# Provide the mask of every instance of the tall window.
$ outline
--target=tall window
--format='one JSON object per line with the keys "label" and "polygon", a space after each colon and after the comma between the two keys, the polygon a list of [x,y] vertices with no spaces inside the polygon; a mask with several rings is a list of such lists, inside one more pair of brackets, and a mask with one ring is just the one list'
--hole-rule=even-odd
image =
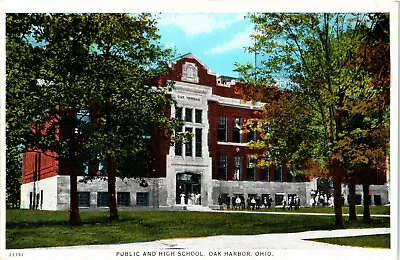
{"label": "tall window", "polygon": [[196,109],[195,110],[195,123],[202,123],[202,110]]}
{"label": "tall window", "polygon": [[266,181],[270,181],[270,178],[269,167],[266,166],[260,170],[261,175],[261,179]]}
{"label": "tall window", "polygon": [[219,177],[224,180],[228,180],[228,158],[226,154],[220,154],[219,159]]}
{"label": "tall window", "polygon": [[193,109],[191,108],[185,108],[185,121],[188,122],[193,122]]}
{"label": "tall window", "polygon": [[182,115],[183,111],[182,107],[176,107],[175,114],[175,118],[179,120],[182,120]]}
{"label": "tall window", "polygon": [[[192,156],[192,146],[193,148],[192,142],[193,142],[192,138],[189,138],[185,145],[185,155],[188,156]],[[186,127],[186,132],[188,132],[192,133],[193,131],[194,130],[190,127]]]}
{"label": "tall window", "polygon": [[255,126],[248,126],[249,130],[248,128],[249,132],[247,134],[247,140],[248,142],[252,141],[256,141],[257,139],[257,130],[253,127]]}
{"label": "tall window", "polygon": [[239,143],[243,142],[242,141],[242,138],[241,129],[240,129],[243,124],[243,119],[241,118],[234,118],[233,132],[232,137],[232,142]]}
{"label": "tall window", "polygon": [[202,130],[203,129],[197,128],[195,130],[195,145],[196,157],[202,157]]}
{"label": "tall window", "polygon": [[234,158],[234,180],[241,180],[242,178],[242,171],[243,157],[240,155],[235,155]]}
{"label": "tall window", "polygon": [[219,116],[218,133],[218,141],[228,142],[227,141],[227,137],[228,123],[227,116],[221,115]]}
{"label": "tall window", "polygon": [[277,165],[276,168],[276,181],[282,182],[283,180],[283,169],[282,165]]}
{"label": "tall window", "polygon": [[[182,150],[183,146],[182,141],[178,141],[176,142],[175,143],[175,155],[182,156]],[[177,127],[175,131],[176,134],[182,132],[182,127]]]}
{"label": "tall window", "polygon": [[76,122],[76,124],[75,133],[80,134],[82,134],[90,122],[90,115],[89,110],[78,110],[80,111],[76,112],[76,118],[75,116]]}
{"label": "tall window", "polygon": [[248,158],[247,176],[247,179],[250,180],[256,180],[257,168],[256,169],[257,159],[255,158],[251,155],[249,155]]}

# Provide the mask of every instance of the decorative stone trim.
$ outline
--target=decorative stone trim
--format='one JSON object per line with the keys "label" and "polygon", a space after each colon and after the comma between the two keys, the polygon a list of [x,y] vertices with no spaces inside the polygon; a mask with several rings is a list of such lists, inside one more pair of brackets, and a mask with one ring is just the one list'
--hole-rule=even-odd
{"label": "decorative stone trim", "polygon": [[183,70],[182,79],[183,81],[187,81],[197,83],[199,83],[198,70],[196,64],[188,62],[186,62],[183,66]]}

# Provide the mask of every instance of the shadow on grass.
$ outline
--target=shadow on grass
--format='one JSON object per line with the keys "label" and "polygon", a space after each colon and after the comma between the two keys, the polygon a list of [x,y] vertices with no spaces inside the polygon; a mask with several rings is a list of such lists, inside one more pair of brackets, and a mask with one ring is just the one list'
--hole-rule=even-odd
{"label": "shadow on grass", "polygon": [[[53,216],[47,219],[45,216],[44,211],[18,210],[21,213],[19,214],[7,219],[6,224],[7,228],[20,228],[27,227],[31,228],[48,227],[72,227],[69,222],[69,212],[65,211],[61,212],[51,212],[49,215]],[[142,218],[136,218],[133,216],[125,217],[118,219],[109,219],[108,212],[104,211],[102,212],[84,212],[80,214],[82,221],[82,226],[94,226],[102,224],[120,224],[125,222],[129,222],[135,224],[143,224]],[[26,216],[21,216],[25,213],[31,215],[30,218],[26,218]],[[17,210],[13,210],[16,212]]]}

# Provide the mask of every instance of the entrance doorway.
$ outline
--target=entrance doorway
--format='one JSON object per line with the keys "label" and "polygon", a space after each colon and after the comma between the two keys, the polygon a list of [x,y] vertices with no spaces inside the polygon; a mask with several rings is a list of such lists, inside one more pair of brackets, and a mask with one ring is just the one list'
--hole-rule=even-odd
{"label": "entrance doorway", "polygon": [[183,205],[201,205],[201,175],[189,172],[185,172],[176,174],[176,204]]}

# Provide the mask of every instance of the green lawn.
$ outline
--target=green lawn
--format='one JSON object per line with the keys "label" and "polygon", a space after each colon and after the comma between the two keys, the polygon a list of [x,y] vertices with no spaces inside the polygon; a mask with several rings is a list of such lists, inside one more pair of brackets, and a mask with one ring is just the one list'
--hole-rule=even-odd
{"label": "green lawn", "polygon": [[390,235],[388,234],[386,235],[374,235],[364,236],[344,237],[330,238],[312,239],[310,240],[314,241],[332,244],[344,245],[356,247],[361,247],[380,248],[384,248],[389,249],[390,247]]}
{"label": "green lawn", "polygon": [[[78,227],[70,227],[68,223],[69,213],[62,211],[7,210],[6,226],[6,245],[7,249],[16,248],[24,248],[94,244],[106,244],[151,241],[160,239],[209,236],[218,235],[235,235],[277,233],[299,232],[310,230],[327,230],[334,229],[334,216],[314,216],[254,214],[234,214],[203,212],[138,211],[120,211],[121,220],[117,222],[108,222],[108,211],[81,212],[81,217],[84,224]],[[385,227],[389,227],[390,218],[373,218],[372,224],[365,224],[361,221],[354,223],[346,223],[346,228]]]}

